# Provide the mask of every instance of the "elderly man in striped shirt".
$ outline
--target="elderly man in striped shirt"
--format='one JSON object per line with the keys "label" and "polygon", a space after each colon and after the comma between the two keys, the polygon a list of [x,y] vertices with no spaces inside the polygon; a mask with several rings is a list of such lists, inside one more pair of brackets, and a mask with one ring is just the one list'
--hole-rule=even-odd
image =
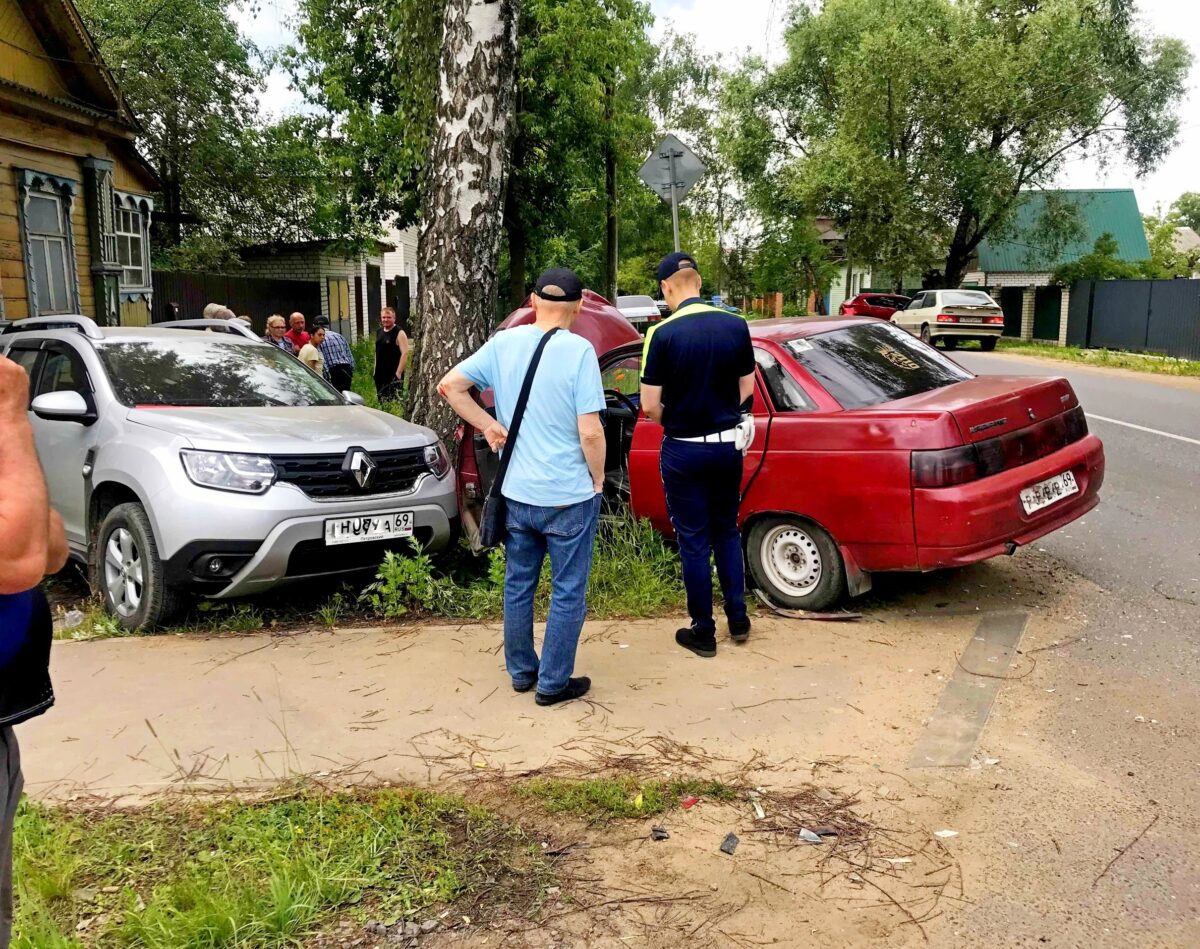
{"label": "elderly man in striped shirt", "polygon": [[324,341],[318,347],[324,360],[326,378],[340,391],[351,391],[355,363],[350,345],[342,335],[330,329],[330,320],[323,315],[314,318],[314,328],[324,326],[326,330]]}

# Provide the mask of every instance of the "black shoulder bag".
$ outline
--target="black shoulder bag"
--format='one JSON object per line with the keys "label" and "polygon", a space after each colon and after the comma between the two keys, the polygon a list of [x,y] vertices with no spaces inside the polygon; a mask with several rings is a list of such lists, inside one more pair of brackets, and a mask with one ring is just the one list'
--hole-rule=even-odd
{"label": "black shoulder bag", "polygon": [[523,381],[495,479],[485,500],[480,527],[480,543],[483,548],[496,548],[506,538],[506,501],[501,492],[506,473],[513,454],[535,374],[545,348],[551,337],[558,331],[558,327],[546,332],[536,347]]}

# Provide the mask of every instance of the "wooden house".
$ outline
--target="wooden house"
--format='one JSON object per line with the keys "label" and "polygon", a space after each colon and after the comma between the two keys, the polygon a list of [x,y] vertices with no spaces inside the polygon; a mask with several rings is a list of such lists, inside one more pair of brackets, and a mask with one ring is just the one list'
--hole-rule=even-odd
{"label": "wooden house", "polygon": [[71,0],[0,0],[0,317],[11,320],[62,313],[81,313],[105,325],[149,323],[151,293],[149,226],[159,179],[134,146],[140,128]]}

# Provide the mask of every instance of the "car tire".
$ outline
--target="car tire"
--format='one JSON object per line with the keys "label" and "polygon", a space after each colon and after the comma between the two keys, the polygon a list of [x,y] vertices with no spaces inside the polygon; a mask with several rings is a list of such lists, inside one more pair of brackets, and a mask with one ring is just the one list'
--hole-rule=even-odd
{"label": "car tire", "polygon": [[756,521],[747,534],[747,550],[749,570],[757,588],[774,603],[784,608],[811,611],[825,610],[837,604],[845,597],[847,588],[845,567],[839,550],[832,537],[818,525],[800,517],[776,516]]}
{"label": "car tire", "polygon": [[178,613],[184,602],[182,592],[166,583],[164,565],[159,556],[149,519],[141,504],[130,502],[114,506],[104,518],[96,535],[91,558],[92,587],[102,598],[106,610],[127,630],[151,629],[167,621]]}
{"label": "car tire", "polygon": [[928,324],[923,324],[919,335],[922,342],[932,346],[933,344],[933,338]]}
{"label": "car tire", "polygon": [[956,350],[958,345],[958,340],[957,338],[946,336],[948,337],[942,337],[942,345],[944,350]]}
{"label": "car tire", "polygon": [[996,337],[988,337],[980,339],[980,347],[982,351],[987,352],[995,351],[998,341]]}

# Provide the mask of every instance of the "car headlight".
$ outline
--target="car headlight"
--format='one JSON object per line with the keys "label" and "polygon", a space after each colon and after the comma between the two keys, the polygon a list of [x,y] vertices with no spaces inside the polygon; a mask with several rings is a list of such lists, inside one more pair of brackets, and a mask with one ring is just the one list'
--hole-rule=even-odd
{"label": "car headlight", "polygon": [[183,449],[181,453],[181,459],[186,472],[191,481],[197,485],[224,490],[255,494],[263,494],[276,480],[276,469],[268,457],[259,455]]}
{"label": "car headlight", "polygon": [[424,450],[424,459],[430,470],[439,480],[449,472],[451,466],[449,457],[441,442],[439,442],[426,446]]}

